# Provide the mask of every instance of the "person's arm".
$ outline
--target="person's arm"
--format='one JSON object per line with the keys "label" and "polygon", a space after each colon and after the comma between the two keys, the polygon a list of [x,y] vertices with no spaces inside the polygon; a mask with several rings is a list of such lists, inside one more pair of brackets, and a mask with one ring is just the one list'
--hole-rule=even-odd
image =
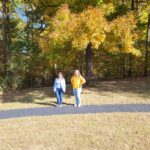
{"label": "person's arm", "polygon": [[66,90],[66,80],[64,78],[63,85],[63,92],[67,91]]}
{"label": "person's arm", "polygon": [[71,77],[71,83],[73,86],[73,77]]}
{"label": "person's arm", "polygon": [[81,85],[85,83],[86,81],[81,75],[80,79],[80,83]]}
{"label": "person's arm", "polygon": [[54,92],[56,92],[56,80],[55,78],[54,85]]}

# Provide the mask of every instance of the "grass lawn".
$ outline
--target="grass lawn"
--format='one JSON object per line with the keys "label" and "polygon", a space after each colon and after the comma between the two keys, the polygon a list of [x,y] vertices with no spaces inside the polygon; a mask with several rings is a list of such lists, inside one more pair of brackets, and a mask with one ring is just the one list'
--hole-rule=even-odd
{"label": "grass lawn", "polygon": [[110,114],[102,113],[100,114],[74,115],[48,116],[50,117],[36,117],[16,119],[0,120],[0,150],[61,150],[59,149],[66,150],[149,150],[150,146],[150,113],[112,113]]}
{"label": "grass lawn", "polygon": [[[26,118],[12,119],[0,120],[0,150],[70,150],[150,150],[150,113],[100,113],[98,114],[72,115],[68,115],[37,117],[30,117]],[[85,87],[83,91],[82,98],[82,103],[90,105],[91,104],[128,104],[139,103],[150,104],[150,78],[144,78],[146,79],[123,80],[99,82],[95,86]],[[0,98],[1,102],[0,105],[0,109],[28,108],[31,107],[55,106],[55,96],[53,92],[52,88],[41,88],[24,90],[14,93],[1,94]],[[71,87],[68,85],[68,89],[64,99],[65,105],[69,105],[75,103],[72,94]]]}
{"label": "grass lawn", "polygon": [[[150,103],[150,78],[140,78],[142,79],[126,80],[106,81],[96,83],[96,85],[95,86],[85,87],[84,88],[82,96],[82,103],[90,105],[91,104],[113,104],[144,103]],[[0,93],[0,109],[8,109],[36,107],[55,106],[56,104],[56,100],[55,96],[53,92],[53,88],[47,87],[42,88],[30,89],[18,91],[18,93],[11,92],[11,93],[4,94]],[[69,105],[74,103],[74,99],[72,93],[72,89],[70,85],[69,84],[67,91],[67,92],[64,97],[64,101],[66,105]]]}

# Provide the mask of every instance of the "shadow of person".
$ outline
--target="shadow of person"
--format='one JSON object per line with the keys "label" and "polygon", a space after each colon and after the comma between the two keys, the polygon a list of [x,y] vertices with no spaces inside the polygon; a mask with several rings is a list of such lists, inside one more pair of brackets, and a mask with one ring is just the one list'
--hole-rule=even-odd
{"label": "shadow of person", "polygon": [[[36,104],[40,105],[53,106],[57,106],[57,102],[33,102]],[[63,102],[62,104],[64,105],[71,106],[74,104],[70,103]]]}

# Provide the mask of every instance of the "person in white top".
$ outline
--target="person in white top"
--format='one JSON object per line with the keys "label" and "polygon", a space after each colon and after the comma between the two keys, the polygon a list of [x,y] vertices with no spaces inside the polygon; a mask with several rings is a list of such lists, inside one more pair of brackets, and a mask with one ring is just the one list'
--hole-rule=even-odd
{"label": "person in white top", "polygon": [[60,72],[59,72],[54,82],[54,92],[56,93],[57,101],[57,107],[62,107],[63,93],[65,93],[66,89],[66,83],[62,73]]}

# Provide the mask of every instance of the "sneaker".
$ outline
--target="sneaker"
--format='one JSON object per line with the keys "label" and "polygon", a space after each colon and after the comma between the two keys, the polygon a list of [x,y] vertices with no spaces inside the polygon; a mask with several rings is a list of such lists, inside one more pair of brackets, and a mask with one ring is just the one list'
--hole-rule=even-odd
{"label": "sneaker", "polygon": [[58,106],[61,108],[62,106],[62,104]]}
{"label": "sneaker", "polygon": [[81,107],[81,104],[80,104],[76,107]]}
{"label": "sneaker", "polygon": [[55,107],[59,108],[61,106],[58,105]]}
{"label": "sneaker", "polygon": [[77,104],[74,104],[74,107],[77,107]]}

